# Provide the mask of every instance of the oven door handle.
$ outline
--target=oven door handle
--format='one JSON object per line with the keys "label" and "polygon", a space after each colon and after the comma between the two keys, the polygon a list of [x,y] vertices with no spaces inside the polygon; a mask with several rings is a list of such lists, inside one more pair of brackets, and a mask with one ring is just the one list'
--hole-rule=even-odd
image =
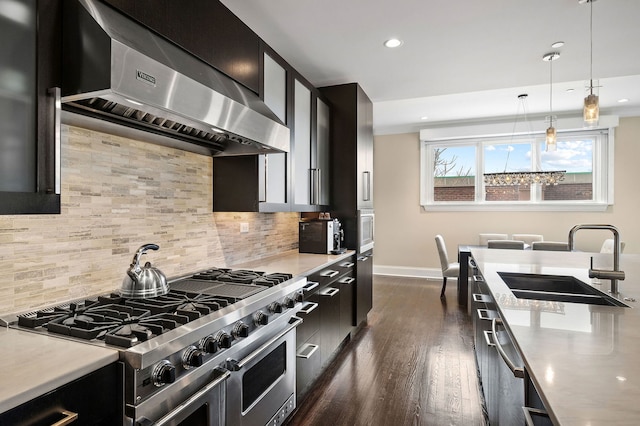
{"label": "oven door handle", "polygon": [[226,368],[231,371],[238,371],[244,367],[248,363],[257,358],[260,354],[266,350],[282,337],[284,336],[303,322],[302,318],[297,317],[293,316],[290,321],[289,326],[280,332],[246,357],[239,361],[229,358],[226,361]]}
{"label": "oven door handle", "polygon": [[219,385],[227,379],[230,375],[229,371],[224,370],[224,371],[221,375],[199,391],[193,395],[173,410],[168,414],[161,418],[156,422],[151,424],[154,426],[162,426],[170,422],[177,416],[190,406],[195,403],[201,398],[205,396],[213,389]]}

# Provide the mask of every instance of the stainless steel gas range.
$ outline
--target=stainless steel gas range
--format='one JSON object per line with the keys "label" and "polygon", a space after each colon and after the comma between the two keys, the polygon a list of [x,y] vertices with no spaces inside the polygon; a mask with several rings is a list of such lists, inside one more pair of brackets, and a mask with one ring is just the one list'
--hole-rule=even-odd
{"label": "stainless steel gas range", "polygon": [[126,299],[114,293],[19,315],[9,322],[10,327],[42,333],[118,349],[124,368],[124,425],[279,425],[295,408],[295,364],[296,328],[302,321],[294,315],[301,306],[306,278],[294,278],[288,274],[265,274],[255,271],[219,269],[214,268],[192,276],[170,281],[170,292],[165,295],[147,299]]}

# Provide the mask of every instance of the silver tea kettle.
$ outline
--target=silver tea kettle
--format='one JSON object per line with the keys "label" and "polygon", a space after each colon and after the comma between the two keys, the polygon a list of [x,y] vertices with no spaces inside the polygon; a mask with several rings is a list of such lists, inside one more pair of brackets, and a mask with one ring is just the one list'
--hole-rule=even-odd
{"label": "silver tea kettle", "polygon": [[154,297],[166,294],[169,290],[165,275],[158,269],[152,266],[150,262],[146,262],[142,268],[140,265],[140,258],[148,250],[158,250],[159,246],[155,244],[145,244],[139,248],[134,256],[131,264],[123,281],[121,291],[121,296],[126,298],[141,299]]}

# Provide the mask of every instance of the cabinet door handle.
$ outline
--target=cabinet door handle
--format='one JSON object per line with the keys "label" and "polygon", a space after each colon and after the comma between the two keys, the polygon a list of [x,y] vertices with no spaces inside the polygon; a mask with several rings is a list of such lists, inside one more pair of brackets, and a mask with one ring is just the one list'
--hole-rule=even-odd
{"label": "cabinet door handle", "polygon": [[311,302],[307,302],[302,308],[298,310],[298,313],[307,314],[311,313],[313,311],[318,307],[318,303]]}
{"label": "cabinet door handle", "polygon": [[504,361],[515,377],[520,378],[524,378],[524,369],[521,367],[516,367],[512,360],[508,356],[502,347],[498,340],[497,336],[496,327],[498,324],[503,325],[502,319],[498,318],[493,318],[492,323],[493,340],[496,348],[499,354]]}
{"label": "cabinet door handle", "polygon": [[296,357],[299,358],[308,359],[318,350],[319,346],[314,344],[307,343],[296,353]]}
{"label": "cabinet door handle", "polygon": [[71,412],[71,411],[64,410],[60,413],[65,416],[64,417],[64,418],[52,424],[52,426],[65,426],[70,424],[74,422],[78,419],[78,413]]}
{"label": "cabinet door handle", "polygon": [[320,275],[323,277],[328,277],[330,278],[334,277],[339,274],[339,271],[331,270],[325,270],[327,271],[323,271]]}
{"label": "cabinet door handle", "polygon": [[320,203],[319,198],[320,200],[320,179],[321,169],[310,169],[311,179],[311,186],[310,205],[319,205]]}
{"label": "cabinet door handle", "polygon": [[268,156],[263,154],[258,157],[258,161],[262,161],[263,165],[262,169],[263,177],[263,184],[259,188],[259,195],[258,193],[259,202],[266,202],[268,198],[268,193],[267,195],[268,188],[268,175],[269,177],[268,168]]}
{"label": "cabinet door handle", "polygon": [[370,196],[371,196],[370,192],[371,190],[370,179],[370,175],[371,175],[370,171],[364,171],[363,174],[363,201],[370,201]]}
{"label": "cabinet door handle", "polygon": [[[54,146],[54,156],[55,160],[54,173],[54,188],[53,190],[58,196],[61,192],[61,89],[58,87],[48,88],[49,95],[52,99],[54,105],[51,109],[52,115]],[[50,182],[46,183],[48,187]]]}

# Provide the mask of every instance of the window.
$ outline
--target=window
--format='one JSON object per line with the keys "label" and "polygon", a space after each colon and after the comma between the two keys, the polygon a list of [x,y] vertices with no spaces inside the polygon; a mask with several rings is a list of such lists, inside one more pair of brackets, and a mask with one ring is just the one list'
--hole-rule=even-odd
{"label": "window", "polygon": [[[612,200],[613,152],[608,130],[583,130],[571,132],[558,133],[557,151],[545,151],[544,135],[533,135],[486,137],[432,141],[421,141],[421,203],[426,209],[455,210],[473,209],[478,210],[603,210]],[[499,184],[485,183],[484,173],[512,173],[533,171],[565,171],[564,178],[556,184]]]}

